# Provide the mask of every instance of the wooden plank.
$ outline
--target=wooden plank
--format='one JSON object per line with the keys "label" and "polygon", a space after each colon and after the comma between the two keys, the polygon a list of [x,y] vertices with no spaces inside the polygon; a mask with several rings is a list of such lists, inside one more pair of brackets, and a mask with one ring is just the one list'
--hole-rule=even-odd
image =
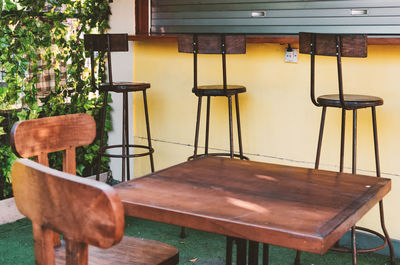
{"label": "wooden plank", "polygon": [[[246,43],[268,43],[291,44],[298,44],[298,36],[272,35],[246,35]],[[150,35],[146,34],[147,35],[129,35],[129,41],[162,42],[177,42],[178,35],[171,34],[165,35],[167,34],[154,34]],[[377,37],[368,37],[368,45],[400,45],[400,34],[399,37],[391,37],[387,36]]]}
{"label": "wooden plank", "polygon": [[390,191],[391,182],[387,179],[278,165],[213,157],[209,157],[181,164],[117,186],[118,193],[124,204],[126,214],[151,220],[179,225],[240,238],[322,254],[367,212]]}
{"label": "wooden plank", "polygon": [[124,212],[121,202],[113,188],[103,183],[90,180],[48,168],[27,159],[20,159],[14,163],[12,168],[13,186],[15,201],[19,211],[30,219],[34,223],[43,228],[47,228],[58,232],[64,235],[64,237],[80,242],[84,242],[102,248],[107,248],[117,243],[122,239],[124,228]]}
{"label": "wooden plank", "polygon": [[53,152],[64,150],[68,147],[76,147],[90,144],[94,140],[96,133],[96,125],[92,116],[88,114],[72,114],[68,115],[58,116],[18,122],[13,126],[11,134],[11,141],[14,152],[21,157],[30,157]]}
{"label": "wooden plank", "polygon": [[[354,35],[350,34],[346,35],[326,34],[300,33],[300,42],[299,49],[300,53],[311,54],[312,49],[311,45],[313,41],[312,36],[315,38],[313,43],[315,55],[336,56],[337,52],[337,40],[341,49],[341,57],[356,57],[363,58],[367,57],[367,39],[366,35]],[[339,35],[339,40],[336,39]]]}

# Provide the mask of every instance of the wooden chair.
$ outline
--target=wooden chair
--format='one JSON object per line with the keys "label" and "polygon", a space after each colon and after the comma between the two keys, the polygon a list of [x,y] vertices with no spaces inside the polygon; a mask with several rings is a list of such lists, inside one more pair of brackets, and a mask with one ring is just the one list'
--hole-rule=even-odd
{"label": "wooden chair", "polygon": [[[344,93],[343,75],[342,66],[342,57],[364,58],[367,57],[367,36],[360,34],[331,34],[309,33],[299,33],[300,53],[309,54],[311,59],[310,95],[312,103],[318,107],[322,107],[322,112],[319,137],[315,164],[315,168],[318,169],[319,165],[326,112],[328,107],[342,109],[342,114],[341,135],[340,158],[340,167],[339,171],[343,173],[344,163],[345,119],[347,111],[353,111],[353,141],[352,164],[352,174],[356,174],[357,114],[357,109],[371,108],[375,151],[376,173],[377,177],[381,177],[379,159],[377,130],[376,113],[376,107],[383,105],[383,99],[379,97],[367,95],[349,94]],[[315,95],[315,78],[316,56],[327,56],[336,57],[338,84],[338,94],[322,95],[316,98]],[[384,217],[383,202],[379,203],[381,227],[384,235],[372,230],[362,227],[356,227],[352,229],[353,238],[355,238],[355,229],[361,230],[368,233],[373,234],[381,238],[384,243],[380,246],[368,249],[355,249],[355,242],[352,250],[335,247],[333,250],[344,252],[349,252],[353,251],[353,260],[356,260],[356,253],[362,253],[380,250],[389,244],[391,261],[394,265],[394,251],[393,246],[385,225]],[[296,260],[296,264],[299,264],[299,251]]]}
{"label": "wooden chair", "polygon": [[[96,178],[98,181],[101,165],[101,157],[122,158],[122,181],[130,180],[130,158],[149,156],[150,162],[151,172],[154,172],[154,163],[153,156],[154,150],[151,143],[151,139],[146,90],[151,87],[149,83],[137,82],[114,82],[112,73],[111,52],[128,52],[128,34],[86,34],[84,37],[85,50],[90,51],[91,65],[91,71],[92,85],[93,89],[97,90],[104,93],[103,106],[100,121],[100,143],[99,156],[97,164],[97,169]],[[108,92],[122,93],[123,97],[123,104],[122,123],[123,127],[122,134],[122,145],[107,145],[104,141],[104,132],[107,108]],[[145,116],[147,136],[147,145],[129,144],[129,127],[128,92],[142,92]],[[97,84],[96,78],[94,52],[106,53],[108,65],[108,82]],[[115,154],[105,153],[109,149],[120,149],[122,154]],[[145,151],[138,153],[130,154],[130,147]]]}
{"label": "wooden chair", "polygon": [[[13,180],[13,187],[17,205],[21,212],[32,220],[35,243],[35,256],[38,264],[54,264],[54,255],[52,248],[56,245],[55,254],[57,262],[64,259],[67,248],[67,261],[74,256],[87,256],[86,243],[102,248],[107,248],[119,242],[122,238],[124,226],[124,214],[121,202],[110,186],[74,176],[76,171],[75,152],[76,147],[89,144],[94,140],[96,132],[95,120],[88,114],[72,114],[66,115],[18,122],[13,126],[11,136],[11,144],[15,153],[23,158],[34,157],[43,167],[27,160],[21,160],[15,164],[12,172]],[[151,264],[174,265],[178,263],[178,250],[170,245],[154,241],[129,237],[124,237],[121,243],[107,251],[94,248],[89,249],[89,261],[93,264]],[[63,170],[69,174],[59,172],[48,168],[48,152],[63,151]],[[66,248],[61,244],[57,233],[62,234],[67,243]],[[69,264],[87,264],[87,258],[82,257],[82,263],[66,263]]]}
{"label": "wooden chair", "polygon": [[[37,265],[48,264],[91,264],[178,264],[178,252],[176,248],[159,242],[128,237],[123,238],[124,226],[124,212],[122,203],[116,192],[112,187],[100,182],[79,177],[52,169],[27,159],[20,159],[14,163],[12,168],[13,188],[16,204],[20,212],[32,220],[35,255],[35,261]],[[53,230],[62,234],[66,242],[65,247],[53,248]]]}

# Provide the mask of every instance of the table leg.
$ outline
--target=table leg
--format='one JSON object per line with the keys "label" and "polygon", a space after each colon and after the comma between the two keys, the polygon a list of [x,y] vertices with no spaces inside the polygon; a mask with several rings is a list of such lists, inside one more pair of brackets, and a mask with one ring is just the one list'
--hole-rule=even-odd
{"label": "table leg", "polygon": [[269,245],[267,244],[263,244],[263,265],[268,265],[269,263]]}
{"label": "table leg", "polygon": [[234,238],[227,236],[226,239],[226,265],[232,265],[232,254],[233,244]]}
{"label": "table leg", "polygon": [[294,265],[300,265],[300,261],[301,251],[297,251],[296,254]]}
{"label": "table leg", "polygon": [[239,265],[246,265],[247,247],[247,240],[243,239],[236,239],[237,251],[237,257],[236,264]]}
{"label": "table leg", "polygon": [[249,241],[248,261],[248,265],[258,265],[259,247],[259,246],[258,242],[253,241]]}

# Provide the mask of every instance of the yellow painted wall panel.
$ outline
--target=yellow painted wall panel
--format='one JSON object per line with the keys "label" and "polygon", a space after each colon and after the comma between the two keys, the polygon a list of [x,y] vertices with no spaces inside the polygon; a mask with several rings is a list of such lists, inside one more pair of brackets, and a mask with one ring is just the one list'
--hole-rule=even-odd
{"label": "yellow painted wall panel", "polygon": [[[284,45],[272,44],[248,44],[246,55],[231,55],[227,57],[229,83],[245,85],[248,91],[240,96],[240,105],[244,151],[252,160],[269,162],[313,168],[321,113],[321,109],[314,106],[310,101],[309,92],[310,61],[308,55],[300,55],[298,64],[284,63]],[[134,42],[134,74],[135,80],[150,82],[152,87],[148,90],[148,99],[152,137],[155,150],[155,166],[157,170],[186,160],[193,153],[193,148],[197,100],[191,91],[193,83],[192,71],[193,63],[191,54],[179,54],[176,43]],[[392,192],[385,200],[388,230],[394,238],[400,239],[400,214],[397,208],[400,198],[400,50],[399,46],[369,46],[369,56],[365,59],[343,58],[345,92],[382,96],[385,102],[377,111],[382,176],[393,179]],[[339,160],[340,124],[341,110],[329,108],[327,114],[320,168],[331,170],[338,170]],[[371,114],[369,109],[359,110],[358,119],[358,173],[370,175],[375,175]],[[210,144],[217,151],[229,149],[228,130],[228,107],[226,98],[212,99],[211,113]],[[335,58],[322,57],[317,59],[317,95],[337,92],[337,79]],[[217,83],[221,81],[221,60],[219,56],[199,55],[199,84]],[[145,132],[143,107],[141,95],[137,93],[134,102],[135,143],[144,142]],[[347,112],[345,171],[351,173],[351,156],[352,112]],[[148,158],[135,159],[135,177],[150,173]],[[379,228],[375,212],[371,212],[360,222],[372,228]],[[204,148],[205,114],[203,116],[199,145]],[[236,128],[234,134],[235,149],[237,150]],[[203,115],[205,112],[205,98],[203,104]]]}

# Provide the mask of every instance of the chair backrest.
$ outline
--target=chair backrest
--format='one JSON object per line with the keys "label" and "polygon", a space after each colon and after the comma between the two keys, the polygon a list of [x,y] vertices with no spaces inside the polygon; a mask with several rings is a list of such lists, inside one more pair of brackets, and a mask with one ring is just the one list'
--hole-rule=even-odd
{"label": "chair backrest", "polygon": [[311,77],[310,88],[311,100],[316,106],[320,106],[315,98],[315,55],[329,56],[333,56],[337,58],[338,85],[339,91],[339,97],[342,108],[349,109],[344,100],[343,83],[342,64],[341,57],[350,57],[363,58],[367,57],[367,35],[363,34],[333,34],[311,33],[299,33],[299,47],[300,53],[311,55]]}
{"label": "chair backrest", "polygon": [[123,206],[115,190],[106,184],[64,173],[39,164],[28,159],[19,159],[13,164],[11,173],[13,178],[12,185],[16,203],[18,210],[32,221],[36,264],[54,264],[55,260],[54,253],[53,230],[63,235],[66,242],[66,264],[88,264],[88,244],[102,248],[108,248],[122,240],[124,228],[124,213]]}
{"label": "chair backrest", "polygon": [[[21,121],[14,124],[11,131],[11,146],[15,154],[20,157],[27,158],[34,157],[37,162],[45,166],[49,166],[48,154],[54,152],[63,151],[63,171],[75,175],[76,173],[76,147],[91,144],[96,135],[96,125],[93,117],[88,114],[71,114],[30,120]],[[53,242],[55,246],[60,245],[60,238],[58,234],[53,233]]]}
{"label": "chair backrest", "polygon": [[76,166],[75,155],[76,147],[91,144],[96,135],[96,125],[92,116],[84,113],[82,114],[74,114],[57,116],[17,122],[13,126],[11,132],[11,145],[15,153],[20,157],[26,158],[33,157],[41,164],[48,166],[48,154],[54,152],[63,151],[63,171],[76,175]]}
{"label": "chair backrest", "polygon": [[98,89],[96,84],[95,75],[95,67],[94,52],[103,52],[107,54],[108,68],[108,77],[111,87],[113,83],[112,73],[111,52],[126,52],[129,50],[128,45],[128,34],[85,34],[84,37],[84,44],[85,50],[90,51],[91,63],[91,70],[92,86],[96,89]]}
{"label": "chair backrest", "polygon": [[222,54],[222,61],[223,87],[227,89],[226,59],[226,54],[246,54],[246,35],[236,35],[214,34],[195,34],[193,35],[179,35],[178,40],[178,51],[184,53],[193,53],[194,57],[194,89],[197,89],[198,78],[197,77],[197,54]]}

